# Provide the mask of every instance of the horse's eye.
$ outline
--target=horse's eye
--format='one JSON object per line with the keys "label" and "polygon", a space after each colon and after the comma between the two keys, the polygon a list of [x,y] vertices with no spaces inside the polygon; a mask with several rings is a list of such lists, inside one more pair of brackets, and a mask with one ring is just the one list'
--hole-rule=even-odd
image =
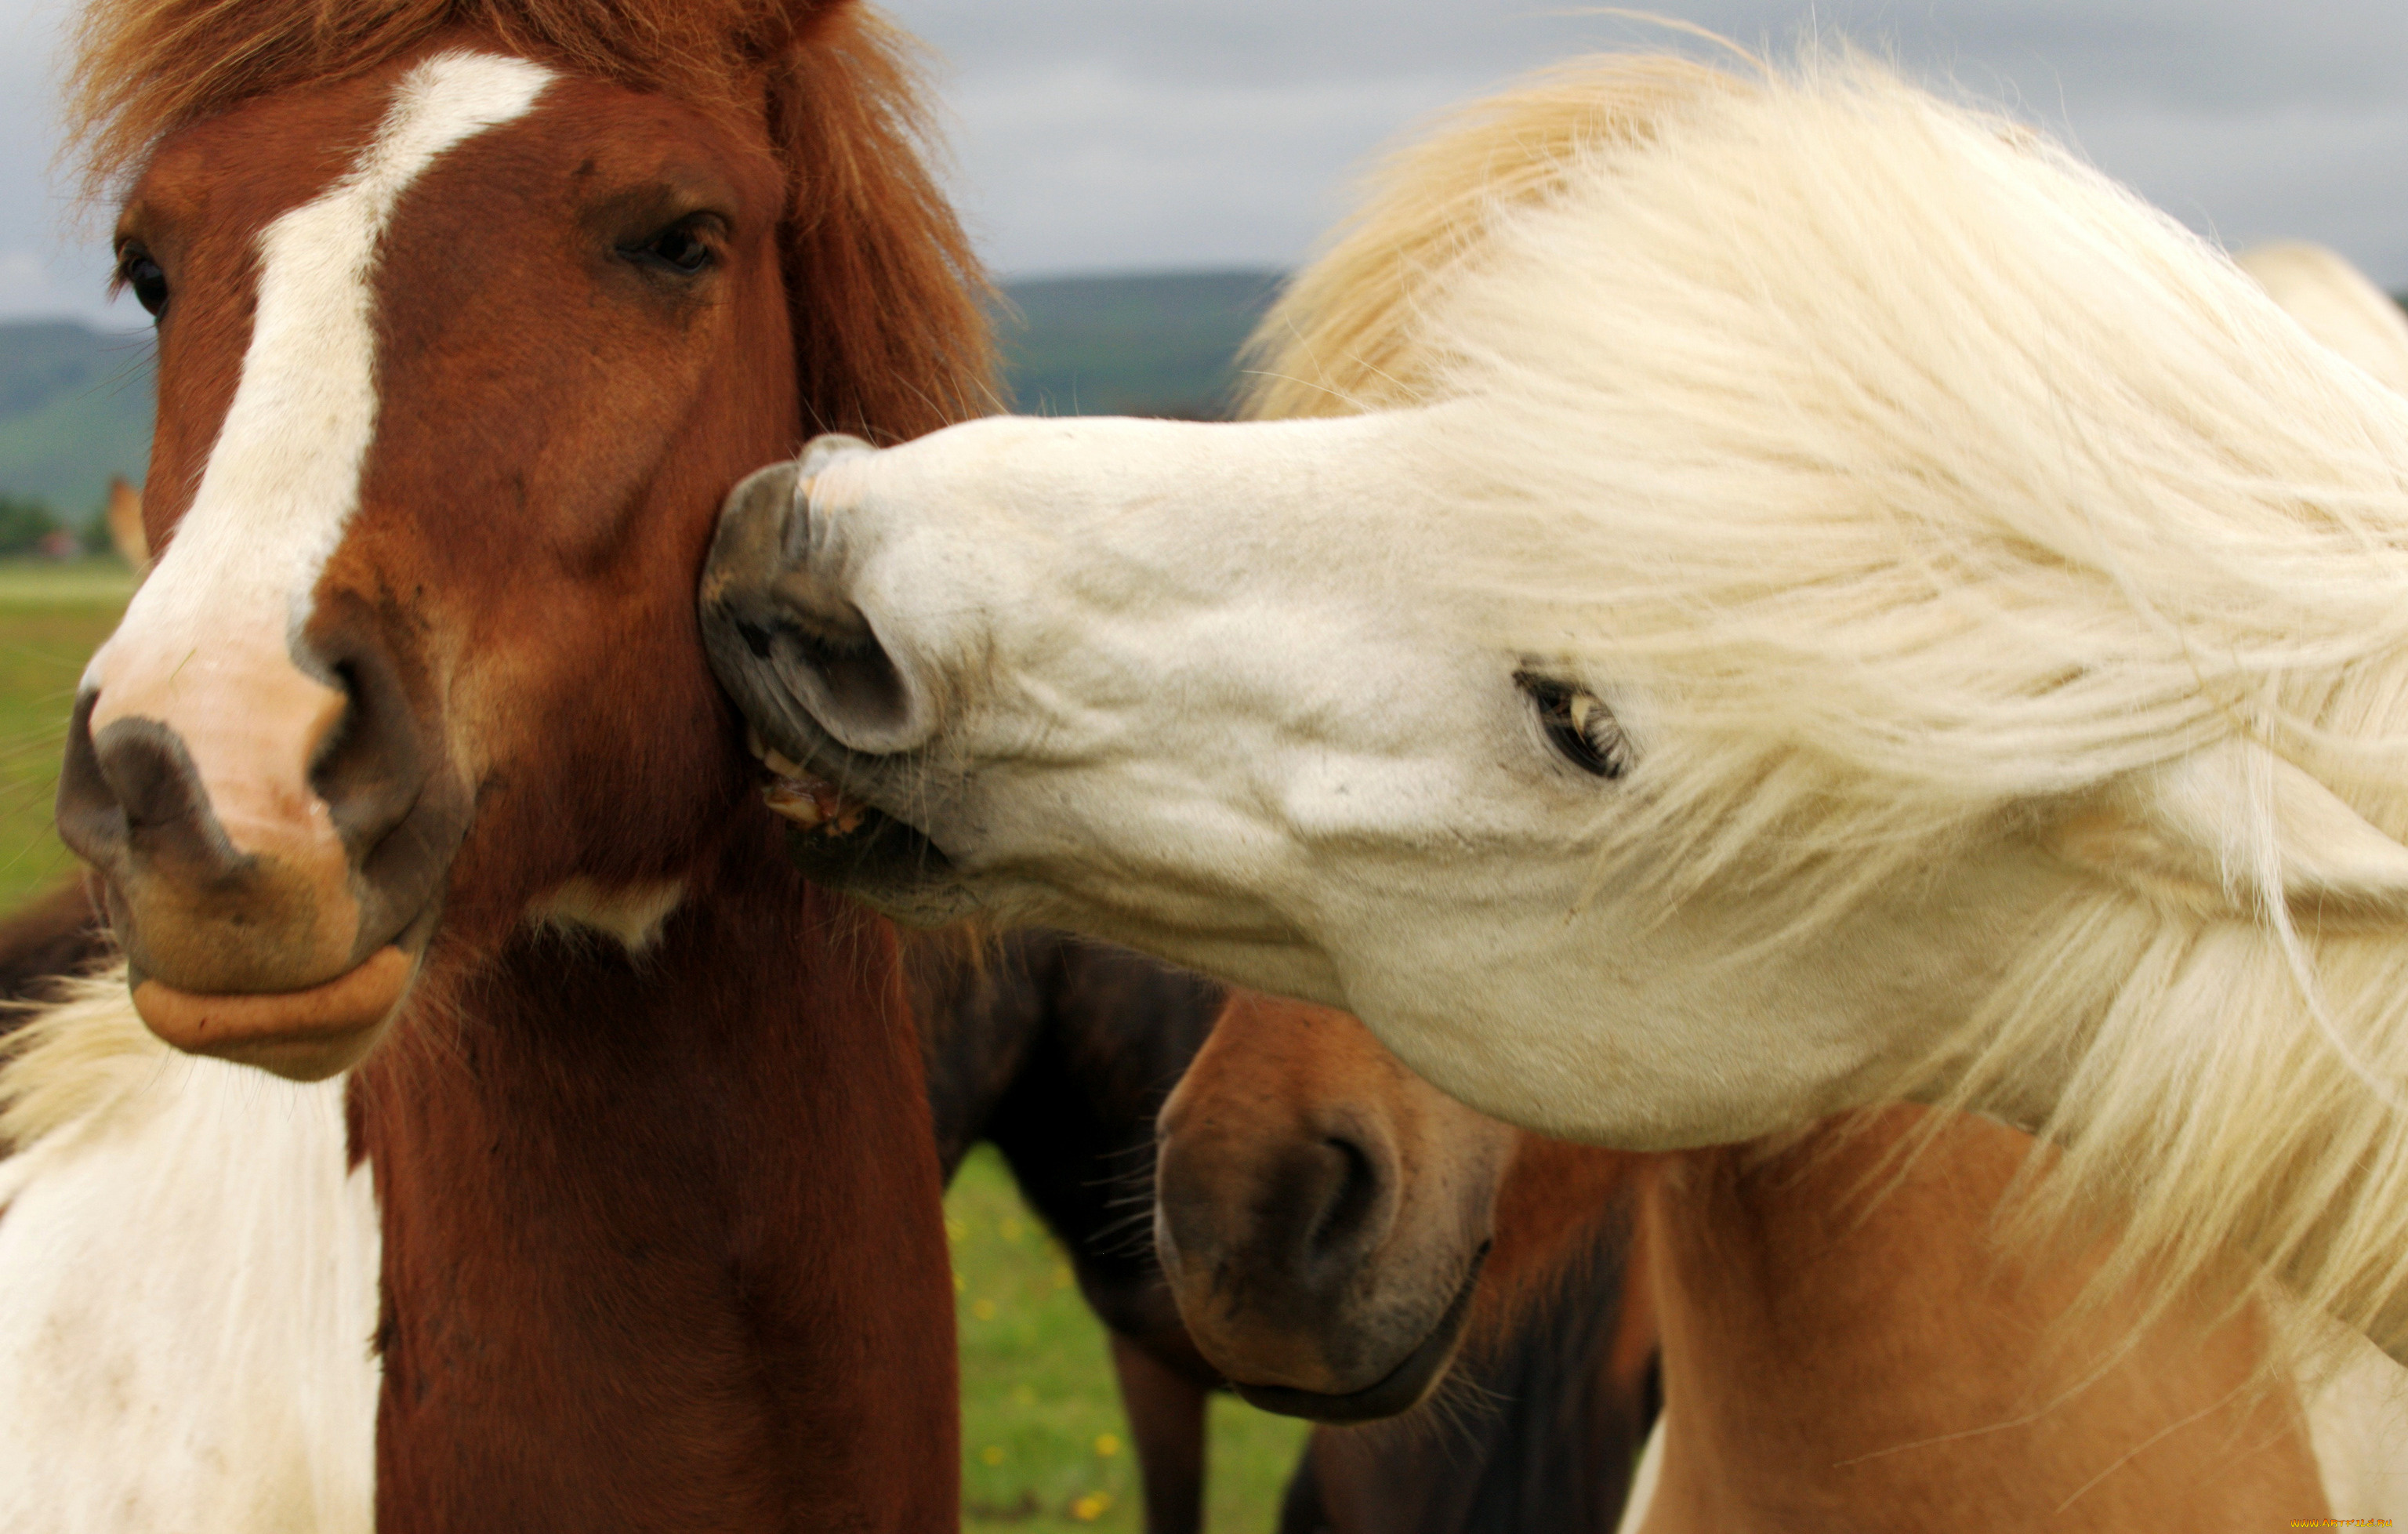
{"label": "horse's eye", "polygon": [[161,316],[167,302],[168,289],[165,274],[158,263],[140,246],[129,245],[121,252],[117,273],[119,281],[133,292],[137,301],[154,319]]}
{"label": "horse's eye", "polygon": [[1524,672],[1516,674],[1515,681],[1533,700],[1543,733],[1556,752],[1580,769],[1605,779],[1619,779],[1633,764],[1636,755],[1613,714],[1602,700],[1585,690],[1562,681]]}
{"label": "horse's eye", "polygon": [[681,276],[693,276],[710,264],[714,256],[713,249],[703,237],[707,215],[695,215],[677,221],[638,243],[621,248],[621,254],[640,264],[658,267]]}

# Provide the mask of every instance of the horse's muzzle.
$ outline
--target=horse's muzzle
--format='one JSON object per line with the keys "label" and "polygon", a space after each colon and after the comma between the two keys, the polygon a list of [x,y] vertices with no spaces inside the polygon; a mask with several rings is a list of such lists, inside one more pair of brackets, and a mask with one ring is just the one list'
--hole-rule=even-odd
{"label": "horse's muzzle", "polygon": [[356,1064],[401,1002],[437,918],[444,878],[467,822],[466,798],[438,767],[392,661],[373,638],[332,644],[304,670],[288,653],[261,655],[237,634],[220,651],[164,668],[140,642],[103,650],[71,721],[56,810],[62,839],[104,876],[112,923],[130,960],[136,1006],[155,1033],[180,1049],[243,1061],[297,1079],[320,1079]]}

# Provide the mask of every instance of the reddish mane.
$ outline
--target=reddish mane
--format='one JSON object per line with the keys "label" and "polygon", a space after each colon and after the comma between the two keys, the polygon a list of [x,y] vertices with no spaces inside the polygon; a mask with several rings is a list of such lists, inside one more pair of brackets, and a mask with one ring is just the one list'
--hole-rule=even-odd
{"label": "reddish mane", "polygon": [[797,297],[796,349],[806,431],[846,430],[884,441],[908,438],[991,407],[990,334],[979,300],[987,290],[967,237],[926,167],[926,116],[912,43],[873,10],[824,0],[95,0],[82,13],[67,114],[92,194],[131,181],[162,136],[266,93],[363,75],[449,29],[483,32],[512,51],[578,74],[677,96],[705,108],[763,117],[790,180],[785,249],[789,291]]}

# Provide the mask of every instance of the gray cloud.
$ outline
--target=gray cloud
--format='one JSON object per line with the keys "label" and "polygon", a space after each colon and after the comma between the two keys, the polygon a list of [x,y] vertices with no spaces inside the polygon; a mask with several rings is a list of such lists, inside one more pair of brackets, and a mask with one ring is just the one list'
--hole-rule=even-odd
{"label": "gray cloud", "polygon": [[[1427,113],[1572,50],[1661,40],[1660,30],[1568,6],[1470,0],[896,0],[889,8],[934,47],[957,162],[954,184],[993,262],[1011,273],[1291,262],[1340,206],[1345,178],[1381,141]],[[1661,8],[1744,42],[1784,50],[1802,36],[1844,36],[1899,57],[1918,76],[2009,108],[2077,142],[2092,158],[2191,223],[2237,244],[2286,236],[2330,242],[2396,288],[2408,281],[2408,6],[2394,0],[1698,0]],[[0,0],[0,313],[93,308],[106,269],[99,243],[54,235],[64,203],[44,183],[58,0]]]}
{"label": "gray cloud", "polygon": [[[1003,269],[1043,272],[1096,265],[1293,260],[1337,208],[1345,176],[1379,142],[1421,116],[1575,50],[1661,42],[1663,30],[1595,13],[1440,0],[1233,0],[1138,10],[1120,0],[1058,0],[997,7],[982,0],[902,0],[897,14],[950,58],[963,195]],[[1667,9],[1749,46],[1786,51],[1803,38],[1845,39],[1899,59],[1918,77],[2011,109],[2080,143],[2094,159],[2196,225],[2237,241],[2292,236],[2332,242],[2396,287],[2408,280],[2408,7],[2394,0],[2331,0],[2276,8],[2258,0],[1706,0]]]}

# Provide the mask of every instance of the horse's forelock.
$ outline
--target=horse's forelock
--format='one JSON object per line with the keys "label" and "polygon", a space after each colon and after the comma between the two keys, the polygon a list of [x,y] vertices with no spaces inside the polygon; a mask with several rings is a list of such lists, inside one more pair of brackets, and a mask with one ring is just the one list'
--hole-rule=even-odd
{"label": "horse's forelock", "polygon": [[313,0],[90,0],[78,26],[67,121],[93,190],[122,179],[168,133],[263,94],[363,76],[448,30],[484,33],[504,48],[576,74],[672,93],[707,106],[754,106],[763,72],[791,63],[853,0],[372,0],[334,8]]}

